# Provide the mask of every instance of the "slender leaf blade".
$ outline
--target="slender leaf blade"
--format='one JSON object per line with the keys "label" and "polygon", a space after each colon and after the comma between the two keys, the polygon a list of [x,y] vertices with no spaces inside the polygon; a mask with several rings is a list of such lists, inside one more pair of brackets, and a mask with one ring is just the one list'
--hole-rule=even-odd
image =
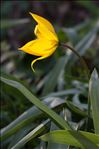
{"label": "slender leaf blade", "polygon": [[42,111],[46,114],[57,124],[62,128],[65,129],[71,129],[67,122],[63,119],[57,114],[52,110],[47,107],[49,106],[47,106],[43,103],[36,97],[31,93],[33,92],[31,92],[24,86],[20,83],[16,81],[10,80],[3,77],[1,77],[1,81],[2,81],[7,84],[11,86],[16,88],[17,89],[31,102],[36,106]]}
{"label": "slender leaf blade", "polygon": [[34,138],[38,135],[45,130],[50,121],[49,119],[45,121],[38,126],[30,132],[18,142],[10,149],[18,149],[22,147],[23,145],[24,147],[24,143],[25,144],[29,141]]}
{"label": "slender leaf blade", "polygon": [[94,72],[93,70],[89,84],[89,93],[92,109],[92,113],[94,125],[96,135],[97,134],[99,134],[99,78],[96,70],[94,68]]}
{"label": "slender leaf blade", "polygon": [[[31,123],[31,122],[36,120],[39,119],[39,120],[42,119],[43,116],[46,117],[43,113],[43,112],[39,110],[39,109],[34,106],[32,107],[31,108],[27,110],[16,119],[13,121],[8,125],[2,129],[1,130],[1,134],[2,140],[4,140],[8,137],[9,137],[21,129],[22,129],[22,127],[26,126]],[[54,104],[53,106],[53,102],[51,97],[48,101],[47,97],[44,101],[43,99],[44,104],[48,105],[49,107],[50,108],[55,109],[55,108],[57,109],[62,106],[62,103],[64,106],[65,101],[62,101],[62,98],[61,100],[57,98],[57,100],[54,99]]]}
{"label": "slender leaf blade", "polygon": [[[53,131],[42,136],[39,138],[42,139],[44,141],[51,141],[56,143],[65,144],[72,145],[78,147],[89,149],[89,148],[98,149],[99,143],[99,135],[97,135],[95,134],[82,131],[76,132],[78,131],[67,130],[63,131],[65,130],[55,130],[57,131]],[[86,138],[83,138],[84,137]]]}

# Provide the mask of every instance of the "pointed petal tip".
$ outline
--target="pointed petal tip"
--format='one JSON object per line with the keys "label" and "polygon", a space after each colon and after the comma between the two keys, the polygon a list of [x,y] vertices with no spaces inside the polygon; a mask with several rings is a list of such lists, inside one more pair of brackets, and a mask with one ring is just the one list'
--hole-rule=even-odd
{"label": "pointed petal tip", "polygon": [[29,12],[30,15],[34,14],[30,12]]}
{"label": "pointed petal tip", "polygon": [[34,13],[29,12],[29,13],[36,22],[38,21],[36,19],[38,15]]}
{"label": "pointed petal tip", "polygon": [[38,16],[34,13],[30,12],[28,13],[34,18],[36,16]]}
{"label": "pointed petal tip", "polygon": [[33,66],[36,61],[34,59],[31,63],[31,68],[34,73],[35,73],[34,66]]}
{"label": "pointed petal tip", "polygon": [[23,51],[24,51],[23,46],[19,48],[18,49],[18,50]]}
{"label": "pointed petal tip", "polygon": [[42,56],[37,58],[38,59],[34,59],[31,63],[31,68],[33,71],[34,72],[35,72],[34,67],[33,67],[35,62],[39,60],[45,59],[47,56],[48,58],[47,54],[46,56]]}
{"label": "pointed petal tip", "polygon": [[22,50],[22,48],[18,48],[18,50]]}
{"label": "pointed petal tip", "polygon": [[32,65],[31,67],[32,70],[35,74],[35,71]]}

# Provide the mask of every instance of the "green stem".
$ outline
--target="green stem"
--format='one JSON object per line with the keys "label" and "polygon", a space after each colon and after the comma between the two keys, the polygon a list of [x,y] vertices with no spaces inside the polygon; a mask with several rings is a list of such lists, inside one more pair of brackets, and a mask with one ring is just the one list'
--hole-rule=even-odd
{"label": "green stem", "polygon": [[[80,61],[84,68],[85,68],[86,75],[88,79],[89,80],[90,77],[90,73],[87,65],[85,61],[75,49],[70,46],[64,43],[60,43],[60,46],[70,49],[71,51],[75,53],[77,57],[80,59]],[[92,106],[90,105],[90,100],[89,97],[88,97],[88,122],[87,122],[87,126],[89,124],[89,121],[90,121],[90,107]],[[88,95],[88,96],[90,96]]]}
{"label": "green stem", "polygon": [[74,53],[75,53],[78,58],[79,58],[81,63],[85,69],[88,80],[89,80],[90,75],[88,67],[85,61],[82,57],[81,55],[80,57],[80,55],[75,49],[68,45],[64,43],[60,43],[61,46],[67,48],[68,48]]}

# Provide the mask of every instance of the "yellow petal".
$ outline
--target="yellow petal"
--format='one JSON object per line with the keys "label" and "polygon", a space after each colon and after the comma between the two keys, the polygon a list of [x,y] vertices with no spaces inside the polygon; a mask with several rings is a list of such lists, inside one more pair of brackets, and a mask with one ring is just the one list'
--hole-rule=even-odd
{"label": "yellow petal", "polygon": [[44,39],[36,39],[34,40],[33,40],[24,45],[23,47],[19,48],[19,50],[21,50],[29,54],[31,54],[37,56],[43,56],[49,54],[49,53],[53,53],[54,52],[53,48],[53,46],[55,50],[57,46],[57,42],[53,41],[51,41]]}
{"label": "yellow petal", "polygon": [[48,57],[53,54],[53,53],[57,47],[57,46],[54,45],[48,52],[49,53],[47,53],[43,56],[36,59],[31,62],[31,67],[34,72],[36,71],[34,69],[33,66],[36,61],[44,59]]}
{"label": "yellow petal", "polygon": [[37,35],[41,35],[37,33],[39,32],[40,33],[46,38],[50,40],[54,40],[58,41],[58,39],[54,29],[50,22],[44,18],[33,13],[30,13],[34,19],[35,19],[38,24],[36,27],[34,32],[39,39],[39,36]]}
{"label": "yellow petal", "polygon": [[36,61],[44,59],[49,56],[43,56],[41,57],[40,57],[36,59],[31,62],[31,68],[33,71],[34,73],[35,71],[33,66]]}
{"label": "yellow petal", "polygon": [[34,30],[34,34],[35,34],[37,38],[46,38],[46,35],[44,36],[45,35],[41,33],[43,32],[40,32],[39,24],[38,26],[37,24]]}
{"label": "yellow petal", "polygon": [[43,25],[47,28],[52,32],[55,33],[55,31],[52,25],[49,21],[44,18],[40,16],[30,12],[31,15],[35,20],[38,24],[42,24]]}

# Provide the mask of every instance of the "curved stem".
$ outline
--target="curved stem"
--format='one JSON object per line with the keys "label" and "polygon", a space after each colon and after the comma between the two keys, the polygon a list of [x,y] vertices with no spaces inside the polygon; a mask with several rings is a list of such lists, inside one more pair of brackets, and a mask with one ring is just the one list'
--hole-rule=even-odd
{"label": "curved stem", "polygon": [[[90,73],[87,65],[84,59],[79,54],[75,49],[70,46],[64,43],[60,43],[60,46],[65,47],[65,48],[69,48],[70,50],[76,54],[77,57],[79,58],[81,63],[83,66],[85,68],[86,74],[88,79],[89,79],[90,76]],[[89,123],[90,122],[90,109],[91,109],[91,104],[90,104],[90,100],[89,97],[88,97],[88,121],[87,121],[87,129],[88,129]],[[88,96],[90,96],[88,95]]]}
{"label": "curved stem", "polygon": [[75,49],[68,45],[64,43],[60,43],[60,46],[67,48],[68,48],[73,52],[75,53],[78,58],[79,58],[81,63],[85,69],[88,80],[90,76],[90,75],[88,67],[85,61],[79,54]]}

